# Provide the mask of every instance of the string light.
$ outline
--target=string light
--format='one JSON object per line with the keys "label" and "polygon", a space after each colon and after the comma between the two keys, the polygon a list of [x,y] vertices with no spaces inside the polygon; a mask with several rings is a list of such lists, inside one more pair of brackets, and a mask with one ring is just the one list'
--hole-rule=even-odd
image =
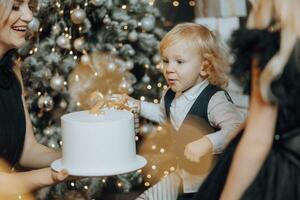
{"label": "string light", "polygon": [[58,2],[56,2],[57,9],[58,8],[62,7],[60,6],[62,5]]}
{"label": "string light", "polygon": [[190,0],[192,1],[189,1],[189,5],[193,7],[197,4],[196,3],[194,0]]}
{"label": "string light", "polygon": [[79,107],[81,104],[82,103],[78,102],[75,104]]}
{"label": "string light", "polygon": [[170,169],[170,171],[175,171],[175,167],[171,166]]}
{"label": "string light", "polygon": [[67,86],[67,81],[64,81],[64,86]]}
{"label": "string light", "polygon": [[135,136],[135,140],[138,141],[139,139],[139,137],[137,136]]}
{"label": "string light", "polygon": [[122,5],[122,9],[126,10],[125,9],[128,7],[126,5]]}
{"label": "string light", "polygon": [[150,65],[146,64],[143,66],[147,69],[150,67],[148,66]]}
{"label": "string light", "polygon": [[86,190],[88,190],[88,186],[85,185],[84,188]]}
{"label": "string light", "polygon": [[150,90],[152,89],[152,86],[151,85],[147,85],[147,89]]}
{"label": "string light", "polygon": [[37,94],[38,94],[39,97],[41,94],[40,90]]}
{"label": "string light", "polygon": [[168,175],[169,173],[170,172],[166,170],[165,172],[164,170],[164,175]]}
{"label": "string light", "polygon": [[162,147],[160,150],[161,153],[164,153],[165,151],[164,147],[163,149]]}
{"label": "string light", "polygon": [[179,2],[177,1],[173,1],[173,6],[175,7],[179,6]]}
{"label": "string light", "polygon": [[142,170],[140,169],[136,171],[139,173],[142,173]]}
{"label": "string light", "polygon": [[166,85],[164,85],[163,88],[165,90],[169,87]]}
{"label": "string light", "polygon": [[150,184],[149,182],[145,182],[144,184],[147,188],[148,186],[149,188]]}
{"label": "string light", "polygon": [[142,95],[140,98],[141,101],[144,101],[145,99],[144,95],[143,97]]}
{"label": "string light", "polygon": [[22,199],[22,196],[20,195],[18,195],[18,199]]}
{"label": "string light", "polygon": [[163,127],[162,129],[162,126],[157,126],[157,130],[160,131],[162,131]]}
{"label": "string light", "polygon": [[75,81],[78,82],[79,80],[79,75],[77,73],[75,76]]}
{"label": "string light", "polygon": [[75,54],[74,59],[75,60],[79,59],[78,58]]}
{"label": "string light", "polygon": [[151,147],[153,151],[154,150],[157,148],[156,145],[152,145]]}
{"label": "string light", "polygon": [[55,52],[55,48],[52,48],[52,52]]}
{"label": "string light", "polygon": [[159,88],[162,87],[162,83],[159,82],[157,85]]}
{"label": "string light", "polygon": [[157,169],[156,165],[152,165],[151,167],[154,171],[155,170]]}
{"label": "string light", "polygon": [[157,104],[158,102],[159,104],[159,100],[158,99],[154,99],[154,101],[153,102]]}
{"label": "string light", "polygon": [[151,177],[151,175],[149,174],[147,174],[147,178],[150,179]]}
{"label": "string light", "polygon": [[102,180],[102,183],[106,183],[106,179],[104,177]]}
{"label": "string light", "polygon": [[42,32],[43,30],[42,26],[39,30],[39,32]]}
{"label": "string light", "polygon": [[73,182],[72,182],[69,184],[73,187],[75,187],[75,183]]}
{"label": "string light", "polygon": [[156,0],[149,0],[149,5],[152,6],[154,5],[155,1]]}
{"label": "string light", "polygon": [[123,184],[120,182],[117,183],[118,187],[122,187]]}

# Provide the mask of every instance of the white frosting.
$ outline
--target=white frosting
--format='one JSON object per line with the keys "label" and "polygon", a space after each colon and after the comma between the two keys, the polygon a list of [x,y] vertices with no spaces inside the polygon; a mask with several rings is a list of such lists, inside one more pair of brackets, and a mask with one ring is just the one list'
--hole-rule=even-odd
{"label": "white frosting", "polygon": [[94,115],[86,111],[75,112],[67,114],[61,117],[63,134],[62,137],[63,142],[62,153],[63,154],[62,161],[63,164],[68,170],[73,171],[90,172],[102,170],[104,171],[108,171],[117,166],[124,165],[136,162],[136,147],[135,142],[134,121],[133,114],[128,111],[122,110],[114,110],[110,109],[105,111],[105,113],[100,115]]}

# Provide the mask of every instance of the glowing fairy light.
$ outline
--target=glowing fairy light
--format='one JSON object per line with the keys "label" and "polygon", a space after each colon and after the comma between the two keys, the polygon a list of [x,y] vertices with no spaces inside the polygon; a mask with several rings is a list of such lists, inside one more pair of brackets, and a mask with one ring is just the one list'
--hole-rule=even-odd
{"label": "glowing fairy light", "polygon": [[173,1],[173,5],[174,7],[178,7],[179,6],[179,2],[177,1]]}
{"label": "glowing fairy light", "polygon": [[124,185],[120,182],[118,182],[117,185],[118,187],[122,187]]}

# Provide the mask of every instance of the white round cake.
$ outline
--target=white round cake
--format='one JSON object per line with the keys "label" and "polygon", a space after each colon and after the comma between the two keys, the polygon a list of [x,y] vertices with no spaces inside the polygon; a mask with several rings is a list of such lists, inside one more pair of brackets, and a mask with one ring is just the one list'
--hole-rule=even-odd
{"label": "white round cake", "polygon": [[94,176],[114,175],[133,171],[144,166],[147,162],[143,157],[136,155],[136,150],[134,124],[134,118],[131,112],[124,110],[106,109],[103,114],[97,115],[91,114],[87,111],[74,112],[61,116],[62,136],[63,143],[62,148],[62,159],[57,161],[52,164],[52,168],[57,169],[55,170],[67,169],[71,175]]}

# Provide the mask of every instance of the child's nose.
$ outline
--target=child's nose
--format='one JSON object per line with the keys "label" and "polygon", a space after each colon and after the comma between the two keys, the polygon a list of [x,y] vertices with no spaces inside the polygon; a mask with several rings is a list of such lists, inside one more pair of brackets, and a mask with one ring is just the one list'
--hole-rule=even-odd
{"label": "child's nose", "polygon": [[175,66],[174,65],[170,63],[167,67],[166,65],[166,71],[167,73],[171,73],[175,71]]}

